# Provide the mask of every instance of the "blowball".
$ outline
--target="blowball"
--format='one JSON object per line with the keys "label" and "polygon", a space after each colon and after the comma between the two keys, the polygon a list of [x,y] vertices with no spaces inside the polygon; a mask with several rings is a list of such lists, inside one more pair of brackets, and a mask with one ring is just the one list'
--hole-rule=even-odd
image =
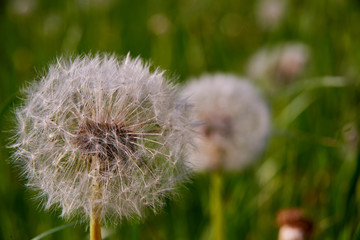
{"label": "blowball", "polygon": [[248,62],[246,70],[248,76],[254,79],[264,81],[268,81],[270,85],[282,85],[290,83],[303,74],[310,59],[310,50],[308,46],[302,43],[298,42],[288,42],[290,43],[281,44],[268,48],[263,48],[258,51],[252,56]]}
{"label": "blowball", "polygon": [[287,9],[286,2],[287,1],[281,0],[258,0],[256,6],[255,13],[256,19],[260,26],[265,30],[274,30],[280,25],[286,14]]}
{"label": "blowball", "polygon": [[192,80],[184,88],[181,95],[188,98],[189,102],[192,106],[191,116],[194,123],[198,126],[197,129],[198,134],[194,142],[196,149],[192,153],[189,160],[191,167],[199,171],[224,169],[225,170],[240,170],[254,161],[256,157],[264,148],[269,132],[270,127],[269,112],[265,103],[253,85],[247,81],[232,75],[218,74],[214,75],[204,75],[198,79]]}
{"label": "blowball", "polygon": [[174,86],[166,81],[162,72],[150,72],[149,67],[138,58],[133,60],[128,56],[120,60],[114,56],[102,55],[78,57],[72,60],[59,59],[56,64],[51,65],[47,74],[27,89],[24,104],[16,110],[17,122],[15,141],[12,147],[16,150],[14,156],[15,162],[21,166],[29,186],[37,190],[47,209],[53,206],[61,208],[63,217],[81,216],[88,220],[93,206],[98,206],[98,214],[102,219],[130,217],[141,217],[147,207],[155,211],[164,204],[164,198],[186,177],[187,169],[184,161],[188,146],[191,128],[186,119],[185,109],[176,100],[177,93]]}

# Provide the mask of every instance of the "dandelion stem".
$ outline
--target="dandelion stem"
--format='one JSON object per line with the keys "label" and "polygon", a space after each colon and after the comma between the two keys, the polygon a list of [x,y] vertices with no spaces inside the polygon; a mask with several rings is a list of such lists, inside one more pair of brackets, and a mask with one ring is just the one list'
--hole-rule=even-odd
{"label": "dandelion stem", "polygon": [[96,211],[96,210],[93,209],[91,214],[90,223],[90,240],[101,240],[101,226],[99,217]]}
{"label": "dandelion stem", "polygon": [[220,170],[216,170],[211,173],[210,199],[210,216],[212,236],[212,239],[216,240],[220,240],[225,239],[224,228],[223,212],[222,201],[222,194],[223,184],[222,173]]}
{"label": "dandelion stem", "polygon": [[98,175],[99,177],[100,171],[100,161],[99,157],[93,157],[92,160],[92,169],[95,170],[97,177],[96,175],[93,179],[92,192],[93,190],[91,201],[92,206],[91,206],[90,227],[90,240],[101,240],[101,226],[99,214],[100,213],[100,209],[99,200],[101,196]]}

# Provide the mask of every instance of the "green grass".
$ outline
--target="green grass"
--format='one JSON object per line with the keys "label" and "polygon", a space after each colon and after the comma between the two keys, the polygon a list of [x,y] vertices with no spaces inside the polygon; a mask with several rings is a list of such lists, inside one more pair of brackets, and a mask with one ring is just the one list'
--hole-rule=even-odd
{"label": "green grass", "polygon": [[[93,0],[73,1],[18,0],[0,2],[0,119],[1,126],[0,185],[0,239],[29,239],[70,222],[59,218],[57,210],[45,212],[38,200],[34,200],[34,192],[26,188],[19,169],[9,164],[10,150],[6,148],[13,128],[13,108],[21,103],[19,91],[26,83],[37,79],[58,56],[104,51],[124,55],[129,52],[134,56],[139,56],[164,69],[180,83],[192,76],[197,76],[204,72],[231,72],[242,76],[247,59],[260,47],[293,40],[305,42],[311,48],[311,61],[302,77],[295,82],[275,92],[263,90],[272,112],[274,128],[266,151],[255,165],[240,173],[230,173],[224,176],[223,205],[227,239],[276,239],[277,231],[275,219],[278,210],[285,207],[296,206],[302,207],[315,222],[314,239],[326,239],[348,240],[356,235],[359,240],[360,170],[360,159],[356,144],[346,141],[343,136],[344,127],[350,123],[360,130],[360,43],[360,3],[356,1],[321,0],[317,1],[291,1],[281,25],[275,31],[263,31],[256,22],[253,1],[240,1],[236,0],[218,1],[196,0],[108,1],[110,6],[96,6],[100,1]],[[112,233],[108,239],[207,239],[210,231],[210,213],[209,198],[210,175],[197,175],[180,192],[179,197],[168,202],[166,207],[157,216],[151,213],[141,222],[124,221],[116,226],[109,226]],[[75,225],[49,235],[45,239],[85,239],[89,236],[85,225]],[[156,13],[167,18],[168,27],[165,33],[158,35],[151,30],[151,21]],[[23,14],[15,11],[18,2],[20,7],[32,2],[29,13]],[[341,76],[334,82],[323,76]],[[239,21],[229,23],[229,13]]]}

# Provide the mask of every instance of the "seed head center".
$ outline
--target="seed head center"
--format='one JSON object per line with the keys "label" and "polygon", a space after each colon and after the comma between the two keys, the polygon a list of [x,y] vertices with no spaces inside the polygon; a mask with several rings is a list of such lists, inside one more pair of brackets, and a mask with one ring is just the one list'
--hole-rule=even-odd
{"label": "seed head center", "polygon": [[205,120],[205,124],[203,128],[203,135],[208,138],[214,137],[214,135],[218,135],[224,138],[228,138],[232,136],[234,130],[232,120],[229,116],[225,115],[213,114],[213,115]]}
{"label": "seed head center", "polygon": [[78,126],[74,143],[78,148],[81,152],[92,155],[97,155],[101,159],[111,161],[111,159],[119,158],[125,161],[133,155],[135,151],[136,135],[129,130],[125,128],[122,124],[115,123],[97,122],[90,120],[88,120]]}

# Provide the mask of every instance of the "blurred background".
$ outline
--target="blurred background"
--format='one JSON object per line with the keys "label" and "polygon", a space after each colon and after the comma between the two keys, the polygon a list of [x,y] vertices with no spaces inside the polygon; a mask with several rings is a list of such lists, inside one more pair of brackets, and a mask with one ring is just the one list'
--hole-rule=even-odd
{"label": "blurred background", "polygon": [[[272,114],[272,131],[267,148],[254,165],[244,171],[225,175],[223,197],[227,239],[277,239],[276,213],[281,209],[289,207],[301,207],[315,224],[313,239],[351,239],[359,224],[360,186],[358,179],[360,174],[360,160],[358,149],[360,86],[360,1],[326,0],[311,1],[307,0],[263,0],[249,1],[227,0],[222,1],[208,0],[148,0],[72,0],[56,1],[34,0],[1,0],[0,5],[0,139],[1,143],[0,176],[0,239],[30,239],[50,229],[69,223],[59,217],[59,211],[43,211],[40,201],[34,200],[35,193],[24,186],[25,180],[21,178],[19,169],[9,164],[10,151],[7,147],[14,123],[13,110],[21,101],[19,92],[26,82],[36,80],[58,56],[67,56],[85,53],[110,52],[121,56],[130,52],[132,56],[140,56],[154,65],[167,70],[167,75],[182,83],[205,72],[212,73],[219,72],[232,73],[252,79],[267,101]],[[124,221],[116,226],[107,226],[103,235],[110,239],[207,239],[209,232],[209,176],[204,173],[194,175],[193,179],[180,192],[177,198],[168,202],[166,208],[156,215],[151,213],[141,222]],[[88,229],[83,225],[75,225],[50,235],[43,239],[88,239]]]}

